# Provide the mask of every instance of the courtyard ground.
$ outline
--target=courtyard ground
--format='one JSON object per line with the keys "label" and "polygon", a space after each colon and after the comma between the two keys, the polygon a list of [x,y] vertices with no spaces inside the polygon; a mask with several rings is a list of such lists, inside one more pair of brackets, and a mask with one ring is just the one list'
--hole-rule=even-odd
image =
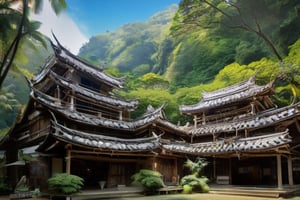
{"label": "courtyard ground", "polygon": [[[103,199],[110,200],[162,200],[300,200],[300,196],[295,197],[286,199],[284,198],[270,198],[260,197],[246,196],[232,195],[212,194],[206,194],[200,193],[202,194],[190,194],[186,195],[182,194],[166,195],[143,196],[137,197],[123,197],[121,196],[117,198],[101,198],[85,199],[88,200],[99,200]],[[50,200],[47,198],[29,198],[27,199],[23,199],[26,200]],[[0,196],[0,200],[9,200],[8,196]]]}

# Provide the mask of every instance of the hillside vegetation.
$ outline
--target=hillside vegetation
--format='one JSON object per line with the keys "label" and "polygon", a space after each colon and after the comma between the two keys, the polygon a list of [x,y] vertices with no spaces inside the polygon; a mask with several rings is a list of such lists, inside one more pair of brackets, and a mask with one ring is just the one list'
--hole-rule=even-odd
{"label": "hillside vegetation", "polygon": [[[174,123],[183,124],[191,120],[179,114],[178,106],[184,104],[193,104],[199,101],[202,91],[212,91],[245,80],[256,73],[257,84],[265,84],[275,79],[276,93],[273,100],[279,105],[285,105],[298,101],[300,94],[300,2],[291,0],[284,1],[254,0],[249,1],[245,0],[229,1],[214,0],[210,1],[200,0],[183,0],[179,6],[173,5],[165,10],[155,14],[145,22],[126,24],[115,31],[109,32],[91,37],[89,42],[81,48],[79,56],[92,63],[105,68],[106,72],[116,76],[127,76],[127,84],[124,91],[115,91],[129,99],[140,99],[139,109],[132,113],[132,118],[139,117],[146,109],[147,105],[159,106],[165,103],[165,111],[168,119]],[[6,84],[7,88],[7,101],[13,99],[17,101],[16,105],[24,105],[27,100],[28,90],[23,79],[19,81],[13,74]],[[39,66],[43,65],[50,52],[41,49],[39,57],[27,50],[28,57],[26,65],[30,72],[35,73]],[[10,126],[19,107],[14,105],[14,113],[8,114],[9,107],[0,106],[0,113],[3,117],[0,121],[0,129]],[[11,87],[15,87],[17,92],[12,93]],[[236,3],[231,5],[231,1]]]}
{"label": "hillside vegetation", "polygon": [[[115,75],[127,74],[128,80],[126,91],[121,93],[128,98],[140,98],[140,104],[139,108],[132,116],[137,117],[144,112],[148,104],[156,106],[166,103],[165,110],[169,119],[175,123],[179,122],[184,123],[189,120],[179,114],[178,105],[183,104],[192,104],[198,102],[201,97],[201,91],[212,91],[244,80],[257,73],[257,84],[265,84],[272,80],[276,80],[275,85],[277,94],[274,98],[277,104],[284,105],[294,102],[299,96],[299,52],[298,54],[300,33],[300,3],[294,1],[240,0],[235,4],[230,5],[220,0],[209,1],[197,0],[184,0],[179,4],[179,9],[174,5],[159,13],[145,22],[128,24],[115,31],[92,37],[89,43],[83,46],[79,55],[93,63],[100,65],[105,63],[107,71]],[[238,7],[238,11],[234,6]]]}

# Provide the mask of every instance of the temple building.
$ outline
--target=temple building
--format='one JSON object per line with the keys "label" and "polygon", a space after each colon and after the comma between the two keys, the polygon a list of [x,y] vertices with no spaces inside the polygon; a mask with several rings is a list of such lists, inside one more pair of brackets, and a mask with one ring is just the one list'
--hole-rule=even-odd
{"label": "temple building", "polygon": [[[13,186],[23,175],[27,176],[33,188],[47,188],[47,179],[56,173],[65,172],[77,175],[84,178],[85,188],[94,187],[99,187],[98,182],[104,182],[106,188],[115,187],[119,185],[130,185],[132,181],[131,176],[135,173],[144,168],[159,170],[164,176],[165,183],[172,184],[178,184],[178,176],[182,175],[185,156],[181,155],[174,156],[163,152],[160,141],[164,138],[170,140],[188,140],[188,136],[182,127],[175,126],[166,120],[163,110],[163,105],[155,109],[149,105],[145,114],[134,120],[130,119],[130,113],[139,105],[137,100],[125,100],[114,92],[124,87],[124,78],[116,78],[107,74],[100,68],[89,64],[75,56],[74,56],[56,40],[57,44],[51,43],[55,53],[36,77],[28,81],[31,89],[29,102],[23,114],[2,142],[1,149],[6,150],[6,164],[10,182]],[[27,155],[34,158],[27,161],[25,166],[21,166],[23,161],[20,155]]]}
{"label": "temple building", "polygon": [[203,92],[201,100],[196,105],[183,105],[179,107],[182,114],[193,116],[193,126],[188,130],[188,134],[191,138],[191,143],[176,143],[164,145],[164,148],[174,152],[186,153],[208,158],[211,164],[208,170],[207,176],[213,181],[220,184],[245,185],[274,185],[280,187],[284,184],[294,185],[295,183],[300,184],[299,140],[300,124],[299,126],[300,114],[300,103],[281,108],[278,108],[272,101],[270,97],[274,93],[273,86],[273,82],[263,86],[260,86],[255,83],[255,75],[248,80],[213,92]]}
{"label": "temple building", "polygon": [[243,82],[212,92],[203,92],[201,100],[196,105],[182,105],[179,109],[181,113],[192,117],[194,122],[191,126],[181,126],[170,123],[163,112],[164,105],[154,109],[150,104],[143,115],[135,119],[131,119],[130,113],[138,107],[138,100],[125,100],[115,92],[123,88],[125,79],[114,77],[105,73],[103,69],[92,65],[72,54],[57,41],[52,44],[54,53],[38,75],[28,82],[30,86],[30,98],[25,110],[0,144],[0,149],[5,150],[6,168],[10,184],[15,185],[22,175],[26,175],[32,188],[47,189],[47,179],[56,173],[65,172],[77,175],[83,178],[85,188],[99,187],[100,180],[107,188],[132,184],[131,176],[135,173],[144,168],[156,170],[162,174],[165,184],[178,184],[180,178],[187,174],[184,165],[186,158],[194,159],[198,157],[206,158],[210,163],[204,171],[211,183],[239,185],[269,185],[281,187],[285,184],[299,184],[300,178],[300,134],[300,102],[280,109],[272,101],[271,97],[274,92],[272,82],[263,86],[256,85],[254,76]]}

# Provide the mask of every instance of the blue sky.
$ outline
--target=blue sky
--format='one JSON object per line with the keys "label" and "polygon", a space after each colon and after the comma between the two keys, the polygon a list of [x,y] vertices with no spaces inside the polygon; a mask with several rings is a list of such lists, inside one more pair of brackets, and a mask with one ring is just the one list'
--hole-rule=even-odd
{"label": "blue sky", "polygon": [[123,25],[129,23],[146,21],[150,17],[156,13],[165,9],[172,4],[178,4],[181,0],[66,0],[68,8],[66,12],[64,12],[57,16],[55,15],[50,6],[48,1],[44,1],[43,11],[38,15],[31,15],[32,19],[42,22],[42,25],[40,31],[52,39],[51,32],[52,30],[62,45],[63,45],[68,49],[75,54],[77,54],[81,46],[88,41],[91,36],[98,34],[102,34],[108,31],[112,31],[116,30]]}
{"label": "blue sky", "polygon": [[141,22],[146,20],[150,17],[155,13],[162,10],[166,9],[169,5],[174,4],[178,4],[180,0],[67,0],[68,9],[67,11],[71,18],[75,20],[78,24],[82,31],[89,36],[97,34],[115,30],[122,25],[133,22]]}

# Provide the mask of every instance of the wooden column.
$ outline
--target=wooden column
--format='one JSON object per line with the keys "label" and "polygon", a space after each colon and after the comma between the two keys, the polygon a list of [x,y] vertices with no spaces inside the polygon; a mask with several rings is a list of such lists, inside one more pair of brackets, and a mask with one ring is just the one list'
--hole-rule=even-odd
{"label": "wooden column", "polygon": [[66,173],[71,174],[71,151],[67,146],[67,154],[65,160],[66,158]]}
{"label": "wooden column", "polygon": [[251,104],[251,113],[253,116],[256,112],[255,111],[255,103],[253,102],[251,102],[250,106]]}
{"label": "wooden column", "polygon": [[202,124],[205,125],[206,123],[206,117],[205,112],[203,112],[202,119]]}
{"label": "wooden column", "polygon": [[123,121],[121,120],[123,120],[123,115],[122,111],[119,111],[119,120]]}
{"label": "wooden column", "polygon": [[232,184],[232,160],[233,159],[229,158],[229,184]]}
{"label": "wooden column", "polygon": [[179,182],[178,172],[177,159],[174,159],[174,169],[173,173],[175,178],[175,184],[178,184]]}
{"label": "wooden column", "polygon": [[277,176],[278,188],[282,188],[282,172],[281,159],[281,155],[277,155],[276,157],[277,161]]}
{"label": "wooden column", "polygon": [[213,157],[213,179],[216,180],[216,159],[217,158]]}
{"label": "wooden column", "polygon": [[287,159],[288,167],[288,177],[289,185],[294,185],[293,181],[293,177],[292,164],[292,159],[290,154]]}
{"label": "wooden column", "polygon": [[71,98],[70,101],[70,110],[73,111],[74,111],[74,96],[72,95],[69,97]]}
{"label": "wooden column", "polygon": [[58,84],[57,87],[55,91],[55,98],[57,99],[55,103],[59,105],[61,104],[61,101],[60,88]]}

